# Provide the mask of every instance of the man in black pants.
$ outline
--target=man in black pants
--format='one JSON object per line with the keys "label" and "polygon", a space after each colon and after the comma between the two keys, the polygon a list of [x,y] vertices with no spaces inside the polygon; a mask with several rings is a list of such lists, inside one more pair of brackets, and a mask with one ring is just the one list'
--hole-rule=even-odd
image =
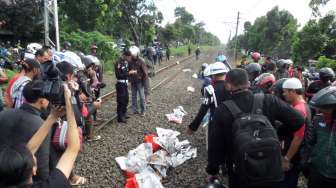
{"label": "man in black pants", "polygon": [[133,73],[130,71],[129,73],[128,66],[128,61],[131,61],[132,56],[131,55],[131,54],[127,49],[123,54],[121,58],[116,62],[115,67],[115,73],[117,81],[116,85],[117,101],[117,121],[121,123],[127,123],[126,118],[128,117],[126,116],[128,101],[129,101],[128,86],[128,75]]}

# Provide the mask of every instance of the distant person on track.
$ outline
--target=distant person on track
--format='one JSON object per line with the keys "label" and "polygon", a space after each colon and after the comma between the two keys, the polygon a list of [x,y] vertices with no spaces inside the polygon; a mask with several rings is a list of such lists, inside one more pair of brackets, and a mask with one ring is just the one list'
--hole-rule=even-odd
{"label": "distant person on track", "polygon": [[116,85],[117,105],[117,121],[120,123],[127,123],[127,120],[125,120],[129,117],[126,115],[127,111],[127,106],[129,101],[128,86],[128,78],[129,74],[132,74],[131,72],[129,73],[128,62],[131,62],[132,58],[132,56],[129,50],[125,50],[123,53],[122,57],[115,63],[115,74],[117,81]]}
{"label": "distant person on track", "polygon": [[199,56],[201,52],[200,49],[200,47],[197,47],[196,51],[195,49],[196,60],[199,60]]}
{"label": "distant person on track", "polygon": [[169,61],[170,59],[170,52],[171,54],[170,49],[168,45],[166,47],[166,61]]}
{"label": "distant person on track", "polygon": [[144,85],[147,78],[148,80],[148,74],[146,65],[142,58],[139,57],[140,52],[139,48],[135,46],[131,46],[129,50],[130,50],[132,57],[131,63],[130,61],[129,64],[129,70],[130,76],[129,74],[129,79],[131,83],[132,101],[132,106],[133,114],[139,114],[138,104],[137,97],[139,94],[140,102],[140,107],[141,113],[140,111],[141,116],[145,116],[146,106],[145,96]]}
{"label": "distant person on track", "polygon": [[188,56],[192,55],[191,54],[191,50],[192,52],[191,46],[188,46]]}

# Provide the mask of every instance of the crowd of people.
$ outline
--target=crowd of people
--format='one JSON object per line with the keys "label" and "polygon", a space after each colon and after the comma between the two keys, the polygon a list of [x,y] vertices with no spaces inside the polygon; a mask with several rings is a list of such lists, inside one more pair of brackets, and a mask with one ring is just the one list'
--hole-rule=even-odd
{"label": "crowd of people", "polygon": [[[91,142],[100,140],[101,136],[96,134],[95,128],[97,123],[97,111],[102,107],[101,89],[105,87],[103,80],[103,67],[97,56],[98,47],[95,43],[91,45],[91,53],[86,55],[78,51],[74,52],[71,43],[66,41],[59,52],[49,46],[43,46],[37,43],[31,43],[25,49],[19,48],[7,48],[1,47],[2,59],[0,71],[0,118],[2,129],[0,143],[0,187],[70,187],[70,185],[87,185],[87,178],[77,175],[72,171],[77,156],[85,141]],[[145,117],[146,107],[150,105],[150,83],[148,70],[150,63],[162,62],[162,50],[160,46],[148,48],[148,53],[143,54],[147,59],[141,58],[141,50],[135,46],[123,49],[120,59],[114,63],[116,82],[117,106],[117,122],[122,123],[127,123],[128,116],[127,109],[129,99],[128,88],[128,82],[131,87],[132,113]],[[149,51],[155,49],[157,54],[150,55]],[[166,55],[169,61],[170,52],[167,48]],[[10,54],[12,58],[7,58]]]}
{"label": "crowd of people", "polygon": [[209,65],[203,64],[199,76],[202,81],[202,95],[203,101],[195,118],[188,126],[187,132],[191,134],[197,130],[206,114],[210,114],[207,136],[208,163],[206,170],[209,175],[207,187],[220,187],[218,180],[219,174],[228,175],[230,188],[252,188],[266,187],[297,188],[300,174],[304,174],[307,179],[309,188],[328,187],[336,187],[336,144],[335,135],[336,103],[335,73],[331,68],[320,68],[318,80],[311,80],[308,85],[301,73],[302,68],[294,69],[292,59],[282,59],[275,63],[269,56],[262,61],[259,53],[255,52],[251,54],[251,61],[240,65],[233,69],[218,57],[216,58],[217,62]]}
{"label": "crowd of people", "polygon": [[[336,187],[336,143],[335,139],[336,99],[335,72],[330,68],[320,68],[318,80],[311,80],[303,75],[303,67],[294,68],[293,60],[287,59],[273,60],[269,57],[262,59],[260,54],[256,52],[252,53],[250,62],[241,64],[238,68],[231,68],[223,52],[219,52],[215,63],[210,64],[203,63],[198,76],[202,82],[202,103],[196,117],[188,126],[187,133],[192,134],[197,131],[207,113],[210,117],[207,129],[207,141],[208,163],[206,170],[209,175],[207,187],[218,185],[218,176],[221,174],[229,177],[229,188],[249,188],[270,187],[297,188],[301,173],[308,179],[308,188],[323,187]],[[102,138],[94,130],[97,117],[97,111],[101,106],[100,90],[105,87],[103,80],[103,69],[97,56],[98,45],[93,44],[89,55],[71,52],[71,43],[65,42],[61,52],[55,52],[50,46],[42,46],[36,43],[30,44],[23,55],[18,55],[16,61],[18,72],[10,78],[2,67],[0,70],[0,83],[7,83],[4,94],[0,101],[0,119],[2,130],[0,134],[0,187],[67,187],[86,184],[86,178],[72,172],[76,158],[82,147],[84,141],[96,141]],[[122,124],[127,122],[129,115],[127,108],[129,100],[128,86],[130,82],[131,94],[131,114],[139,114],[143,117],[150,102],[150,84],[147,63],[141,56],[141,50],[134,45],[123,50],[121,57],[115,64],[117,103],[117,121]],[[196,49],[195,54],[201,51]]]}

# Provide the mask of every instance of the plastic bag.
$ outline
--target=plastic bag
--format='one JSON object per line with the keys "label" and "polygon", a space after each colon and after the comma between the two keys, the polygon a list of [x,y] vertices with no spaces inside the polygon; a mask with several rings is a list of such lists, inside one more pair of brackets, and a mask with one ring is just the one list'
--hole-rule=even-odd
{"label": "plastic bag", "polygon": [[151,134],[147,135],[146,134],[144,138],[145,142],[145,143],[149,143],[153,145],[152,146],[153,152],[155,152],[159,150],[161,148],[160,145],[154,142],[153,138],[156,137],[155,135]]}
{"label": "plastic bag", "polygon": [[125,188],[139,188],[139,186],[135,177],[131,177],[133,178],[127,178],[125,185]]}
{"label": "plastic bag", "polygon": [[191,87],[193,86],[188,86],[187,89],[188,92],[193,92],[191,93],[195,92],[195,88]]}
{"label": "plastic bag", "polygon": [[135,176],[137,183],[139,186],[139,188],[163,188],[163,186],[160,181],[161,179],[154,171],[150,166],[143,171]]}
{"label": "plastic bag", "polygon": [[182,106],[179,106],[172,111],[174,112],[170,114],[166,114],[166,116],[169,122],[174,122],[180,124],[182,123],[183,118],[187,113]]}

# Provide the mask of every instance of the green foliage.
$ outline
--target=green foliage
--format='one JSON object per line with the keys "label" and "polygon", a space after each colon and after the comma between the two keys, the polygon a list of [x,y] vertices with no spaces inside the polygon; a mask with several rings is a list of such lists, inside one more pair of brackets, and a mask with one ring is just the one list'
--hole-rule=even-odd
{"label": "green foliage", "polygon": [[316,16],[320,16],[319,8],[321,5],[325,5],[331,0],[310,0],[309,6],[312,10],[314,15]]}
{"label": "green foliage", "polygon": [[329,67],[333,69],[334,70],[336,70],[336,60],[330,59],[324,56],[320,56],[322,57],[319,57],[317,65],[318,68]]}
{"label": "green foliage", "polygon": [[307,60],[317,58],[320,54],[321,52],[324,48],[327,40],[326,36],[322,33],[321,32],[319,27],[316,21],[310,21],[303,27],[302,31],[297,34],[297,37],[293,44],[293,47],[294,59],[303,62],[307,62]]}
{"label": "green foliage", "polygon": [[299,33],[298,31],[297,37],[293,45],[293,55],[295,59],[300,61],[305,62],[309,59],[317,58],[321,55],[325,56],[328,58],[336,58],[336,37],[331,33],[332,28],[336,28],[336,18],[335,14],[331,13],[325,16],[317,21],[316,20],[312,20],[307,23]]}
{"label": "green foliage", "polygon": [[215,36],[204,29],[205,23],[201,22],[193,24],[194,20],[193,15],[186,11],[185,7],[176,7],[175,12],[176,21],[171,24],[167,24],[165,28],[158,28],[158,36],[159,40],[166,44],[177,42],[181,42],[184,44],[188,44],[190,43],[202,45],[211,45],[216,46],[220,44],[220,40]]}
{"label": "green foliage", "polygon": [[43,19],[42,14],[43,10],[41,5],[42,4],[36,1],[19,0],[14,3],[8,3],[8,5],[6,1],[0,1],[0,21],[5,21],[6,23],[1,29],[9,31],[13,34],[13,38],[17,40],[21,39],[21,41],[33,40],[40,41],[43,36]]}
{"label": "green foliage", "polygon": [[[273,56],[281,58],[288,58],[291,54],[291,45],[294,40],[295,35],[297,28],[297,20],[287,11],[283,10],[279,10],[278,7],[274,7],[271,11],[267,12],[266,16],[258,17],[253,24],[249,22],[244,23],[244,34],[237,37],[239,45],[238,47],[249,51],[258,51],[264,54],[269,56]],[[233,48],[235,44],[235,38],[229,42],[229,47]]]}
{"label": "green foliage", "polygon": [[92,44],[96,44],[98,47],[97,56],[102,60],[104,64],[105,70],[112,70],[113,68],[113,62],[115,62],[119,56],[120,54],[118,49],[113,48],[114,43],[112,37],[110,36],[104,35],[97,31],[91,32],[84,32],[80,30],[78,30],[70,33],[62,32],[60,33],[60,37],[62,41],[67,41],[71,42],[73,50],[74,49],[79,50],[86,54],[90,53],[90,48]]}

